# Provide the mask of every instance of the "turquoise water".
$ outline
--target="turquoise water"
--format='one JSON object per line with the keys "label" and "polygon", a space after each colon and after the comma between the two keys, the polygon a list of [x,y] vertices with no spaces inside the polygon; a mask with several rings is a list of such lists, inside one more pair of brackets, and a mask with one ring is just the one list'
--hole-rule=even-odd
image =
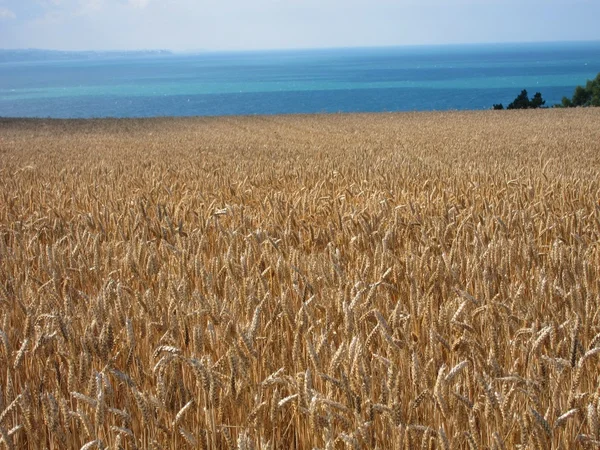
{"label": "turquoise water", "polygon": [[126,117],[347,112],[471,109],[488,109],[494,102],[507,104],[524,88],[531,94],[540,91],[549,105],[560,102],[563,96],[571,96],[576,85],[583,84],[600,72],[600,42],[575,43],[481,45],[255,52],[188,54],[83,53],[75,54],[0,51],[0,116],[76,118],[99,117]]}

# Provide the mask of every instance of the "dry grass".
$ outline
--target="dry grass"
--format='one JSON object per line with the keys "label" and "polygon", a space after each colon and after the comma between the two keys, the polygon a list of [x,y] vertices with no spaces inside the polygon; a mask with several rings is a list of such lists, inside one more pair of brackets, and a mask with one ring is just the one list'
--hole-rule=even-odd
{"label": "dry grass", "polygon": [[320,449],[594,448],[600,446],[600,315],[600,109],[536,111],[109,121],[0,121],[0,445],[7,448]]}

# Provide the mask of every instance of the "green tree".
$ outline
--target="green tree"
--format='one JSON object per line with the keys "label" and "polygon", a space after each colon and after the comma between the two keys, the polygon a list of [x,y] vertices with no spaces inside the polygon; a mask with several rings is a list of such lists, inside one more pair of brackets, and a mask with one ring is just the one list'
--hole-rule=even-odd
{"label": "green tree", "polygon": [[577,86],[571,99],[564,97],[563,98],[560,106],[565,107],[575,107],[580,106],[584,107],[593,106],[600,106],[600,73],[592,80],[587,80],[585,87],[583,86]]}
{"label": "green tree", "polygon": [[537,92],[534,96],[530,101],[530,106],[528,107],[535,109],[542,107],[545,103],[540,92]]}
{"label": "green tree", "polygon": [[586,88],[591,94],[590,102],[590,106],[600,106],[600,74],[599,72],[594,80],[588,80],[586,84]]}
{"label": "green tree", "polygon": [[[515,98],[515,100],[508,105],[507,109],[535,109],[543,107],[546,102],[543,100],[541,92],[536,92],[530,101],[528,95],[527,90],[522,90],[520,94]],[[495,107],[499,105],[494,105],[494,109],[498,109]]]}
{"label": "green tree", "polygon": [[571,102],[573,106],[586,106],[589,101],[590,101],[591,97],[591,93],[585,88],[581,86],[577,86],[573,95]]}
{"label": "green tree", "polygon": [[555,105],[558,107],[572,107],[573,105],[570,99],[566,97],[563,97],[560,105]]}
{"label": "green tree", "polygon": [[528,96],[527,90],[522,90],[520,94],[508,105],[507,109],[528,109],[530,104],[530,102]]}

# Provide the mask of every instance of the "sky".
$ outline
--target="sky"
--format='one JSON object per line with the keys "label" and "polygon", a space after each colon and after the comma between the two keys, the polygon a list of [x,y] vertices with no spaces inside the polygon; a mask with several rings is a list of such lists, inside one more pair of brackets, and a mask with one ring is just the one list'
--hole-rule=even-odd
{"label": "sky", "polygon": [[0,48],[35,48],[65,50],[113,50],[166,49],[178,51],[314,48],[517,42],[600,40],[600,0],[0,0]]}

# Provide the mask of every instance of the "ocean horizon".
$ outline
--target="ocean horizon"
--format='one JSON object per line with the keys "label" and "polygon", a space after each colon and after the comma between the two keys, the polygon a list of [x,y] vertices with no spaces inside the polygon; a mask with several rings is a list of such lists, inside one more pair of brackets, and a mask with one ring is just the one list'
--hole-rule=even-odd
{"label": "ocean horizon", "polygon": [[184,53],[164,51],[120,52],[64,52],[37,50],[0,50],[0,117],[69,118],[256,115],[307,113],[376,112],[489,109],[496,103],[508,104],[525,88],[531,96],[540,91],[548,107],[560,102],[563,96],[571,97],[575,87],[595,77],[600,70],[600,41],[587,42],[572,42],[505,44],[477,44],[429,46]]}

